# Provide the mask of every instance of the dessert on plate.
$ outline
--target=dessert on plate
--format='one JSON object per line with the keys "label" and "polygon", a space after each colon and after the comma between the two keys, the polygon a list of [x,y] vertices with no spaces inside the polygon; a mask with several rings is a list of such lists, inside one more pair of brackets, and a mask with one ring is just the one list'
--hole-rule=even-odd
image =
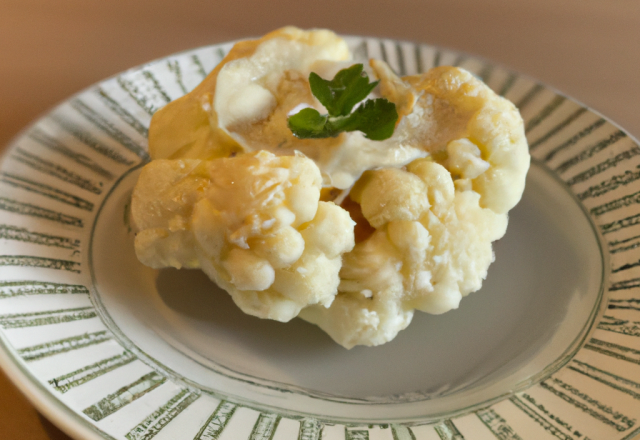
{"label": "dessert on plate", "polygon": [[382,60],[354,60],[344,40],[328,30],[305,31],[287,26],[258,39],[239,42],[199,86],[188,94],[166,105],[153,116],[149,132],[149,150],[152,161],[143,169],[132,197],[132,217],[136,227],[135,250],[140,261],[151,267],[199,268],[228,293],[246,314],[286,322],[297,316],[317,325],[344,347],[384,344],[409,325],[415,310],[438,314],[457,308],[462,298],[480,288],[494,257],[491,243],[505,235],[508,211],[520,201],[530,160],[522,119],[514,104],[496,94],[472,74],[460,68],[441,66],[419,75],[400,77]]}

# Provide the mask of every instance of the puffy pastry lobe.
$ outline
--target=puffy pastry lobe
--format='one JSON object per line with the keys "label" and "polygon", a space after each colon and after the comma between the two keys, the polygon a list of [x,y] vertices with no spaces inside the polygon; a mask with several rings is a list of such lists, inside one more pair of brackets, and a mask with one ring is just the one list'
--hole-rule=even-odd
{"label": "puffy pastry lobe", "polygon": [[[509,101],[497,95],[486,85],[466,70],[454,67],[442,66],[433,69],[422,75],[411,76],[403,78],[421,95],[415,106],[417,111],[427,110],[419,129],[409,134],[427,150],[431,152],[436,160],[449,157],[449,162],[440,161],[456,176],[470,179],[472,187],[481,197],[481,205],[499,213],[505,213],[516,205],[522,196],[530,160],[522,119],[516,107]],[[463,175],[465,169],[472,174]],[[474,144],[478,150],[470,148]]]}
{"label": "puffy pastry lobe", "polygon": [[181,160],[155,160],[145,167],[134,190],[132,201],[132,216],[139,231],[135,241],[136,253],[141,262],[152,267],[200,267],[217,283],[230,293],[237,305],[245,312],[259,317],[287,321],[296,316],[303,307],[314,304],[330,305],[337,291],[342,255],[354,247],[353,222],[346,211],[332,203],[319,201],[321,173],[313,162],[301,155],[277,157],[269,152],[262,151],[231,158],[206,161],[189,159]]}
{"label": "puffy pastry lobe", "polygon": [[[233,153],[274,148],[280,141],[273,143],[273,139],[258,146],[250,144],[233,130],[234,125],[253,122],[267,116],[274,106],[280,79],[287,72],[298,72],[295,76],[308,77],[312,63],[323,60],[342,61],[351,57],[346,43],[332,32],[325,30],[305,31],[292,27],[286,27],[272,32],[256,40],[248,40],[237,43],[207,77],[190,93],[166,105],[154,114],[149,130],[149,149],[152,159],[166,159],[189,158],[210,159],[228,156]],[[299,99],[311,96],[307,86],[301,93],[294,80],[293,89],[282,90],[282,95],[294,94],[292,100]],[[292,154],[293,149],[283,154]],[[283,108],[280,101],[278,108]],[[289,133],[289,140],[294,137]],[[280,137],[287,133],[281,132]]]}
{"label": "puffy pastry lobe", "polygon": [[[339,293],[330,309],[322,309],[316,306],[304,310],[300,316],[320,326],[338,342],[348,348],[357,345],[378,345],[389,341],[412,320],[414,308],[437,315],[458,307],[460,300],[471,292],[479,289],[493,260],[492,243],[506,232],[507,216],[480,206],[480,195],[473,191],[455,191],[451,173],[441,165],[426,159],[418,159],[410,164],[407,171],[396,169],[384,169],[367,172],[356,187],[355,196],[360,203],[364,217],[376,230],[371,236],[357,244],[352,251],[344,255]],[[354,318],[346,321],[346,315]]]}

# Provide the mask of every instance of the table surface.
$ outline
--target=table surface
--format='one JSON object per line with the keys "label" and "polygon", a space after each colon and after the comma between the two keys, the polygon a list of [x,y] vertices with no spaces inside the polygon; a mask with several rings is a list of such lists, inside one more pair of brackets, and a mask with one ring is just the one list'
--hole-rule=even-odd
{"label": "table surface", "polygon": [[[305,28],[326,26],[340,33],[389,37],[428,43],[477,55],[529,75],[573,97],[613,120],[634,136],[640,137],[640,0],[538,0],[534,2],[515,2],[511,0],[327,0],[320,2],[293,0],[226,0],[222,1],[188,0],[183,1],[157,0],[90,2],[78,0],[0,0],[0,151],[27,124],[70,95],[100,80],[133,66],[179,51],[208,44],[250,36],[258,36],[278,27],[290,24]],[[3,438],[15,440],[66,440],[70,439],[40,414],[0,372],[0,432]]]}

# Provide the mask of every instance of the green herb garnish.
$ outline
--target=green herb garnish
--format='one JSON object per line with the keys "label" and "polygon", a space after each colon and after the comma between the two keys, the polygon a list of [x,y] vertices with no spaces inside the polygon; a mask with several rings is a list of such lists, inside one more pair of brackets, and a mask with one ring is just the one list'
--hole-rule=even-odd
{"label": "green herb garnish", "polygon": [[309,80],[312,93],[327,108],[328,114],[322,116],[316,109],[306,108],[288,118],[288,125],[295,136],[302,139],[336,137],[340,132],[360,130],[368,138],[372,140],[383,140],[389,138],[393,133],[398,117],[395,104],[383,98],[367,100],[352,112],[354,106],[368,96],[379,81],[370,83],[367,75],[363,70],[363,64],[357,64],[339,71],[331,81],[325,80],[315,73],[310,73]]}

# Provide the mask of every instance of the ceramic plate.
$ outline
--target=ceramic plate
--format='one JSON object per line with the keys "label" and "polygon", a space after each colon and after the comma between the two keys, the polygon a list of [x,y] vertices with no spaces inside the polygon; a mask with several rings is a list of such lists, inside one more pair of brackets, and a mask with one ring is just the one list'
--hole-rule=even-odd
{"label": "ceramic plate", "polygon": [[246,317],[199,271],[151,270],[136,262],[126,214],[131,191],[142,165],[148,160],[146,137],[151,114],[196,86],[230,49],[230,44],[211,46],[165,58],[106,80],[66,101],[28,129],[6,150],[0,174],[0,360],[4,369],[42,412],[78,439],[339,440],[631,439],[640,432],[640,173],[640,146],[623,130],[582,105],[530,79],[472,57],[426,45],[352,37],[347,40],[357,56],[385,58],[399,74],[413,74],[441,64],[459,65],[473,72],[521,109],[533,159],[523,200],[511,214],[508,234],[495,245],[497,258],[482,289],[462,301],[460,309],[440,316],[421,314],[392,342],[381,347],[344,350],[314,326],[296,319],[288,325]]}

